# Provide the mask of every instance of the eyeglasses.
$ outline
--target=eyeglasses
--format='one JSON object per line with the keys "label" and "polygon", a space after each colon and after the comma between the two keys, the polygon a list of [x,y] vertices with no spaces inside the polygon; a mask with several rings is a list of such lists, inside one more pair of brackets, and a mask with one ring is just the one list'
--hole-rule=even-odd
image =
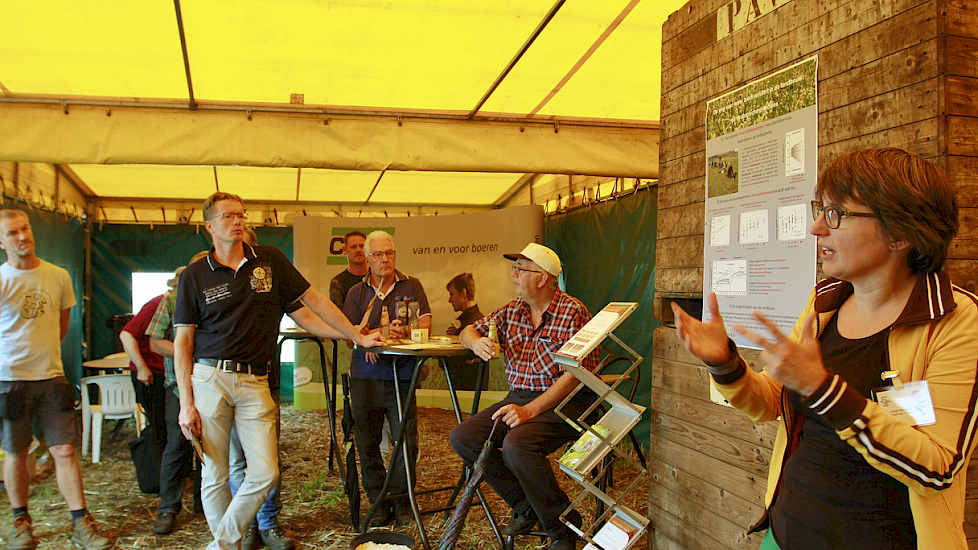
{"label": "eyeglasses", "polygon": [[396,254],[396,250],[390,250],[388,251],[377,252],[369,254],[370,257],[380,261],[384,256],[390,258],[394,258]]}
{"label": "eyeglasses", "polygon": [[243,221],[247,220],[248,216],[247,212],[227,212],[210,217],[211,220],[219,218],[223,221],[232,221],[237,218]]}
{"label": "eyeglasses", "polygon": [[515,263],[512,267],[512,272],[517,274],[518,276],[520,272],[538,273],[543,273],[540,271],[525,269],[516,264]]}
{"label": "eyeglasses", "polygon": [[835,229],[839,228],[842,218],[848,216],[855,217],[878,218],[876,214],[844,211],[832,206],[825,206],[819,201],[811,201],[813,218],[817,219],[820,214],[824,214],[826,225],[831,229]]}

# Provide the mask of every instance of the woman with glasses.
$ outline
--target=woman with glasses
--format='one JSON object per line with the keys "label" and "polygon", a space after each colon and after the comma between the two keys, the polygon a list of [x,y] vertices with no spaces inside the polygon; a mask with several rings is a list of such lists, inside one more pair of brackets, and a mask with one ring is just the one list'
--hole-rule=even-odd
{"label": "woman with glasses", "polygon": [[958,225],[958,208],[953,189],[940,169],[922,158],[897,149],[877,149],[840,155],[826,170],[816,186],[812,227],[826,279],[818,283],[790,335],[783,334],[772,321],[757,311],[753,315],[770,331],[771,337],[736,325],[732,328],[762,348],[760,373],[751,369],[728,338],[714,293],[709,298],[710,320],[703,324],[673,304],[678,335],[688,350],[707,364],[717,389],[736,407],[756,421],[779,421],[766,498],[767,511],[754,530],[768,529],[760,549],[968,549],[964,531],[965,475],[978,427],[978,297],[953,285],[942,268]]}

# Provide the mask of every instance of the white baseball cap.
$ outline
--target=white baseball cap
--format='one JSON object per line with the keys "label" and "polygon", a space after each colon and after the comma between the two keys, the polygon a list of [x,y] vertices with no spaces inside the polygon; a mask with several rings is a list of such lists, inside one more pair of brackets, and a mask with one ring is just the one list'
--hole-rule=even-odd
{"label": "white baseball cap", "polygon": [[529,243],[520,253],[512,254],[504,254],[505,258],[511,260],[524,259],[529,260],[534,262],[545,271],[554,276],[561,274],[561,262],[557,254],[549,248],[536,243]]}

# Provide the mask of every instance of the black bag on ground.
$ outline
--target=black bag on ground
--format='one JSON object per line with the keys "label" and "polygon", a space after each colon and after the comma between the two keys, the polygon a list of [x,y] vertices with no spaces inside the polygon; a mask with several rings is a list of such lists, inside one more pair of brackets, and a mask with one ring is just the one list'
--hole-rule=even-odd
{"label": "black bag on ground", "polygon": [[161,465],[162,450],[154,432],[154,426],[150,423],[139,437],[129,442],[130,453],[135,467],[139,490],[144,493],[158,493]]}

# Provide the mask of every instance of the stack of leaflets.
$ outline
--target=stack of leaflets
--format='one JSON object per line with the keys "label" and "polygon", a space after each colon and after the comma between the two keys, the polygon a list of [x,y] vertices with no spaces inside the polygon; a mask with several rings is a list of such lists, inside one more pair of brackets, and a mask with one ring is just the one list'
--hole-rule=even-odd
{"label": "stack of leaflets", "polygon": [[596,424],[590,427],[593,431],[586,431],[559,460],[559,462],[573,469],[578,470],[578,466],[585,462],[585,460],[592,452],[597,447],[604,444],[601,439],[596,436],[594,432],[606,438],[611,432],[611,430],[601,425]]}
{"label": "stack of leaflets", "polygon": [[624,520],[622,516],[615,515],[605,525],[600,528],[593,538],[593,543],[588,543],[583,550],[595,550],[599,548],[606,550],[621,550],[627,547],[632,539],[642,531],[643,529]]}

